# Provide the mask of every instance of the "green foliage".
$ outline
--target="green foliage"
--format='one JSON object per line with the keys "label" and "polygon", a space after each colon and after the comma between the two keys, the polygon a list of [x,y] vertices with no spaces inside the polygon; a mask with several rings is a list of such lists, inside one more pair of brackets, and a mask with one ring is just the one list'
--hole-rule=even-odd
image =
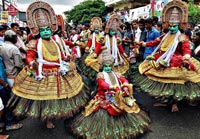
{"label": "green foliage", "polygon": [[75,6],[69,11],[64,12],[64,13],[67,18],[69,23],[72,19],[73,23],[84,23],[88,22],[89,23],[91,18],[95,16],[102,17],[106,16],[105,15],[105,2],[101,0],[86,0],[84,1],[79,4]]}
{"label": "green foliage", "polygon": [[200,17],[199,19],[200,15],[200,9],[196,4],[195,6],[193,0],[189,0],[188,8],[189,12],[188,17],[189,15],[189,22],[191,22],[200,23]]}

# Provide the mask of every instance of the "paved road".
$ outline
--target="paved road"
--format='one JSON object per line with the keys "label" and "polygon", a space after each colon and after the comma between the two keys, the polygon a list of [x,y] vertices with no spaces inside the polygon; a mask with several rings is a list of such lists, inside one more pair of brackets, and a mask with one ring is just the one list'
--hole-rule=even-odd
{"label": "paved road", "polygon": [[[145,103],[145,104],[150,111],[150,113],[152,121],[151,127],[151,131],[140,137],[137,139],[200,139],[200,108],[188,106],[186,103],[181,104],[180,107],[180,111],[175,113],[171,113],[168,108],[158,107],[152,107],[153,99],[147,95],[143,95],[143,99]],[[22,129],[14,131],[4,132],[9,134],[10,135],[10,139],[76,139],[76,137],[71,136],[69,132],[65,128],[63,119],[56,121],[56,128],[51,130],[45,128],[45,124],[40,121],[36,119],[31,119],[27,118],[21,122],[25,125]]]}

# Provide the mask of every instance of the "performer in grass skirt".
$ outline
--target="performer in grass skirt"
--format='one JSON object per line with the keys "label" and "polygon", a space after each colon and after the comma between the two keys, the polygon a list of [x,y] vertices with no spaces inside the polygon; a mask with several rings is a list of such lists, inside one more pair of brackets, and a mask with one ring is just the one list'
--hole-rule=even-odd
{"label": "performer in grass skirt", "polygon": [[27,17],[28,25],[33,35],[40,35],[39,39],[30,41],[29,48],[26,61],[27,65],[18,75],[15,79],[14,85],[12,90],[15,95],[11,98],[9,102],[8,107],[14,109],[14,113],[18,116],[27,116],[41,119],[47,121],[46,126],[48,128],[54,128],[53,119],[57,118],[66,117],[70,117],[79,112],[80,108],[85,106],[89,98],[88,93],[88,89],[86,89],[82,80],[82,77],[77,73],[76,68],[74,63],[66,61],[66,58],[59,45],[58,45],[53,37],[51,37],[53,31],[57,31],[57,26],[56,17],[53,8],[46,2],[36,1],[29,6],[27,10]]}
{"label": "performer in grass skirt", "polygon": [[76,59],[76,55],[77,54],[73,53],[73,49],[76,49],[74,48],[76,45],[80,45],[78,43],[74,43],[70,41],[67,40],[65,36],[65,22],[62,16],[63,15],[56,15],[57,22],[58,28],[56,32],[54,32],[55,41],[57,42],[60,47],[62,52],[63,52],[65,57],[66,57],[68,61],[73,61],[74,63]]}
{"label": "performer in grass skirt", "polygon": [[81,59],[78,63],[78,67],[83,75],[84,75],[89,78],[92,82],[94,82],[96,78],[96,76],[100,68],[98,62],[98,57],[97,59],[98,54],[103,50],[101,50],[104,42],[104,36],[100,34],[100,31],[102,31],[102,21],[100,17],[93,17],[90,22],[90,26],[91,34],[87,42],[86,48],[85,49],[85,53]]}
{"label": "performer in grass skirt", "polygon": [[170,2],[164,7],[163,12],[162,19],[164,27],[168,25],[170,30],[167,34],[163,35],[155,40],[150,42],[137,42],[140,46],[149,47],[157,45],[157,47],[152,54],[148,56],[144,62],[139,65],[139,74],[137,71],[132,73],[132,78],[131,82],[140,87],[144,91],[156,98],[159,98],[162,103],[159,105],[163,105],[163,103],[172,105],[172,112],[178,111],[177,102],[183,99],[193,100],[200,97],[200,63],[195,59],[191,56],[190,43],[188,37],[181,33],[181,29],[187,28],[188,16],[188,7],[186,3],[179,0],[174,0]]}
{"label": "performer in grass skirt", "polygon": [[[124,23],[122,23],[119,15],[115,14],[113,14],[109,19],[106,25],[105,31],[106,33],[107,34],[103,37],[101,34],[98,38],[97,36],[93,37],[94,39],[91,40],[94,42],[88,41],[88,45],[85,49],[92,53],[88,55],[85,59],[85,65],[82,64],[82,70],[83,68],[85,72],[87,77],[90,79],[95,79],[97,73],[103,70],[99,63],[99,56],[102,52],[104,50],[108,51],[114,58],[115,60],[113,67],[113,71],[120,72],[118,73],[125,74],[129,68],[129,64],[127,60],[127,56],[121,44],[121,42],[120,38],[116,35],[118,33],[116,32],[120,30],[120,26]],[[95,25],[97,22],[92,23]],[[99,33],[99,30],[95,30],[93,31],[98,31]],[[85,66],[86,64],[86,68]]]}
{"label": "performer in grass skirt", "polygon": [[100,60],[103,67],[103,71],[98,73],[97,78],[97,93],[93,99],[89,103],[85,108],[85,110],[72,121],[71,128],[73,134],[79,137],[90,139],[94,138],[98,139],[103,138],[108,138],[112,139],[117,138],[134,138],[139,135],[144,134],[144,132],[148,130],[149,126],[150,120],[148,116],[144,111],[140,110],[139,106],[135,103],[135,99],[132,96],[132,85],[120,74],[112,71],[112,67],[114,60],[112,56],[108,53],[104,53],[100,55]]}

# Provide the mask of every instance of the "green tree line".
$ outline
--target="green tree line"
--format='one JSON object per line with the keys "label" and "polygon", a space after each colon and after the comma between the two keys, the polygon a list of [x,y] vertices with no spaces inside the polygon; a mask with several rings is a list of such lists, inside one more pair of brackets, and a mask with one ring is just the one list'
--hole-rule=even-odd
{"label": "green tree line", "polygon": [[72,19],[73,23],[81,23],[81,24],[85,23],[89,23],[91,18],[96,16],[99,17],[103,18],[104,17],[106,13],[105,12],[105,2],[101,0],[86,0],[84,1],[79,4],[75,6],[69,11],[64,12],[64,13],[67,18],[69,23]]}

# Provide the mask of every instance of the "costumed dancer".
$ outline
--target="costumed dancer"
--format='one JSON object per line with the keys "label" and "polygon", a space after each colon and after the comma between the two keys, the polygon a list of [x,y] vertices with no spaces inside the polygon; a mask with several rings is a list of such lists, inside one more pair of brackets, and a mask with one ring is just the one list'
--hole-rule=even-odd
{"label": "costumed dancer", "polygon": [[84,23],[86,24],[82,26],[82,30],[80,34],[80,37],[82,38],[79,40],[85,44],[85,47],[87,43],[89,38],[90,38],[91,32],[90,28],[90,24],[88,23]]}
{"label": "costumed dancer", "polygon": [[78,64],[80,69],[83,74],[84,75],[90,79],[90,80],[95,82],[96,77],[97,73],[99,70],[98,58],[97,57],[102,48],[102,46],[104,42],[104,36],[100,34],[100,32],[102,29],[102,21],[100,17],[93,17],[90,22],[90,26],[91,34],[87,42],[87,44],[85,50],[86,53],[85,54],[82,58],[82,59]]}
{"label": "costumed dancer", "polygon": [[59,45],[61,48],[61,49],[63,52],[68,61],[75,61],[76,57],[76,52],[73,52],[73,50],[74,48],[72,47],[77,45],[76,43],[72,43],[72,42],[65,39],[65,23],[63,18],[62,15],[56,15],[58,27],[58,30],[53,34],[55,34],[54,36],[56,41]]}
{"label": "costumed dancer", "polygon": [[177,102],[183,99],[193,100],[197,99],[200,95],[200,76],[199,72],[200,68],[200,63],[195,59],[191,56],[190,43],[188,37],[182,33],[181,34],[181,29],[187,28],[188,16],[188,7],[186,3],[179,0],[173,0],[166,5],[163,10],[162,21],[165,26],[169,26],[169,32],[153,41],[148,42],[144,42],[136,43],[144,47],[158,46],[151,55],[147,56],[146,60],[139,65],[139,73],[133,74],[132,78],[133,84],[137,85],[144,91],[157,98],[160,98],[160,101],[172,105],[172,112],[178,111]]}
{"label": "costumed dancer", "polygon": [[73,47],[72,53],[76,55],[77,60],[81,59],[82,55],[82,51],[81,53],[82,49],[78,44],[80,43],[84,45],[81,46],[85,46],[85,44],[79,40],[82,38],[80,36],[77,32],[77,31],[73,29],[71,32],[71,35],[69,41],[70,41],[76,45]]}
{"label": "costumed dancer", "polygon": [[14,112],[17,116],[20,115],[24,116],[25,115],[30,117],[39,118],[47,121],[46,126],[48,128],[54,128],[53,119],[57,118],[66,117],[70,117],[79,112],[80,108],[84,107],[89,98],[88,94],[81,77],[77,72],[74,63],[66,62],[65,59],[64,54],[61,50],[60,46],[56,42],[51,36],[53,31],[57,31],[57,25],[56,16],[52,7],[48,3],[40,1],[37,1],[31,4],[30,4],[27,10],[27,17],[28,25],[31,31],[34,36],[39,34],[40,38],[36,42],[29,45],[29,49],[27,53],[26,61],[27,65],[18,75],[15,79],[14,85],[12,89],[15,95],[11,98],[7,107],[14,108]]}
{"label": "costumed dancer", "polygon": [[111,15],[106,25],[105,32],[106,33],[105,38],[100,39],[100,43],[105,42],[104,45],[104,47],[100,47],[103,45],[96,45],[96,48],[94,53],[86,58],[85,61],[86,65],[90,65],[95,71],[99,72],[101,69],[101,67],[98,61],[98,57],[102,52],[104,50],[108,51],[108,53],[112,55],[115,61],[114,60],[113,70],[122,74],[125,74],[126,72],[129,68],[129,64],[126,58],[127,58],[127,56],[122,46],[120,38],[116,36],[117,31],[121,30],[120,29],[120,25],[124,24],[122,23],[119,15],[115,14],[114,14],[112,15]]}
{"label": "costumed dancer", "polygon": [[127,60],[128,57],[123,48],[121,43],[121,39],[117,36],[117,32],[122,32],[120,26],[124,24],[122,22],[119,15],[117,14],[112,14],[107,22],[105,29],[105,34],[106,32],[105,38],[105,42],[104,46],[105,46],[107,51],[113,56],[114,60],[113,71],[117,72],[121,74],[125,74],[129,68],[129,62]]}
{"label": "costumed dancer", "polygon": [[73,120],[71,126],[72,133],[77,136],[89,139],[96,138],[98,139],[103,138],[111,139],[118,138],[122,139],[123,138],[134,138],[148,130],[150,120],[147,114],[141,110],[140,110],[139,106],[135,103],[135,99],[132,96],[132,84],[129,84],[125,77],[120,74],[116,72],[112,71],[114,60],[112,56],[105,50],[99,57],[100,62],[103,68],[103,71],[98,73],[96,82],[98,86],[97,89],[97,93],[93,99],[89,103],[85,108],[85,110]]}

